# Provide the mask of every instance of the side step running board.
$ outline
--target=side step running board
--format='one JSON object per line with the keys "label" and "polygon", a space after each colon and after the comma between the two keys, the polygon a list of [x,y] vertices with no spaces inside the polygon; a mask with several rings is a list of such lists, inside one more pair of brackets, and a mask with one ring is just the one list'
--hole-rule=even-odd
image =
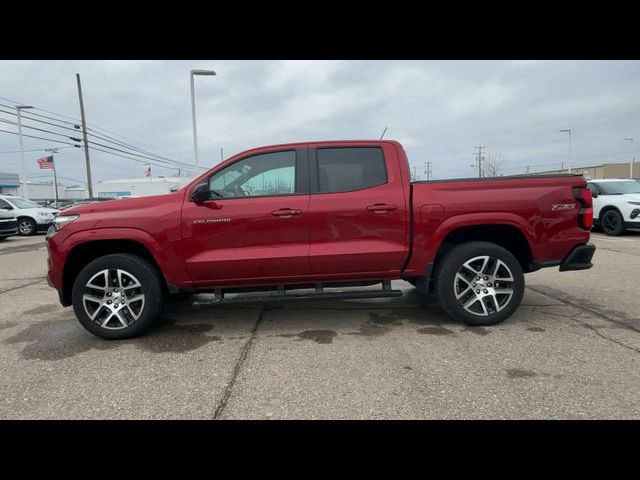
{"label": "side step running board", "polygon": [[325,292],[322,284],[316,284],[314,292],[303,293],[299,294],[287,294],[285,286],[279,285],[277,291],[270,294],[257,296],[235,296],[231,298],[225,297],[225,292],[220,289],[216,290],[213,301],[201,302],[195,302],[195,304],[203,303],[212,304],[233,304],[260,303],[290,301],[331,300],[338,300],[372,298],[401,297],[404,293],[400,290],[391,290],[390,281],[384,281],[382,290],[359,290],[332,292]]}

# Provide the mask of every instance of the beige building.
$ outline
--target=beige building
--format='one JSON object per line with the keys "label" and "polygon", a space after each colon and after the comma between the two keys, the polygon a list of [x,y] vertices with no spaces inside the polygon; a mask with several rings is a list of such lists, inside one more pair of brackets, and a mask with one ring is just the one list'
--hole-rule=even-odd
{"label": "beige building", "polygon": [[536,174],[551,174],[570,173],[581,174],[587,179],[626,178],[640,178],[640,162],[638,165],[627,162],[622,163],[607,163],[585,167],[573,167],[569,173],[568,169],[557,170],[539,171],[533,172]]}

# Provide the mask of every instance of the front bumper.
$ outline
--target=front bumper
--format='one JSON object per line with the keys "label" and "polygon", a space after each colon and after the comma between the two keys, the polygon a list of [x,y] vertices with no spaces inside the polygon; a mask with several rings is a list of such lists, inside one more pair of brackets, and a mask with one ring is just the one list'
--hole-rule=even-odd
{"label": "front bumper", "polygon": [[593,265],[591,261],[596,249],[595,245],[591,243],[586,243],[588,244],[579,245],[574,248],[563,260],[560,265],[559,271],[582,270],[591,268]]}
{"label": "front bumper", "polygon": [[36,232],[45,232],[53,225],[53,221],[49,221],[51,222],[41,223],[36,223]]}

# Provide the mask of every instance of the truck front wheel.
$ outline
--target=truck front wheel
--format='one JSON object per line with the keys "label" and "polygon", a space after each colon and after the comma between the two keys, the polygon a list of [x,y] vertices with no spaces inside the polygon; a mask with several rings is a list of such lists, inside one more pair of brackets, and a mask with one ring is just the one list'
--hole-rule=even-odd
{"label": "truck front wheel", "polygon": [[81,270],[74,283],[72,293],[72,299],[74,311],[79,321],[89,332],[106,339],[122,339],[135,337],[146,331],[154,322],[162,309],[164,293],[161,277],[155,266],[145,259],[132,254],[110,254],[92,261]]}
{"label": "truck front wheel", "polygon": [[484,326],[500,323],[513,314],[521,302],[524,291],[524,275],[518,260],[507,250],[493,243],[474,241],[455,246],[438,263],[435,274],[435,289],[443,308],[448,315],[469,325]]}

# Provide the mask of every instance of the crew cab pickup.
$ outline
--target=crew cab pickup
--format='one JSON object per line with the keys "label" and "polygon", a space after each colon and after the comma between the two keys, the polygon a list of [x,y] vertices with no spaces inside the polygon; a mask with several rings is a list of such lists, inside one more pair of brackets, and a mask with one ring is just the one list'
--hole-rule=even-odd
{"label": "crew cab pickup", "polygon": [[[352,298],[402,295],[402,291],[392,289],[390,280],[405,279],[424,295],[434,291],[448,315],[470,325],[492,325],[507,319],[518,307],[524,292],[524,274],[545,267],[559,266],[560,271],[590,269],[595,247],[589,242],[593,216],[591,193],[581,175],[511,177],[411,182],[408,159],[401,144],[395,141],[333,141],[288,144],[258,148],[240,153],[219,164],[177,192],[159,196],[109,201],[73,207],[58,214],[48,233],[48,281],[58,292],[62,306],[72,305],[81,324],[95,335],[111,339],[138,336],[153,324],[168,296],[204,292],[214,293],[213,302],[252,301],[233,293],[251,291],[262,292],[252,300],[264,301],[309,298]],[[362,287],[381,284],[379,291]]]}

